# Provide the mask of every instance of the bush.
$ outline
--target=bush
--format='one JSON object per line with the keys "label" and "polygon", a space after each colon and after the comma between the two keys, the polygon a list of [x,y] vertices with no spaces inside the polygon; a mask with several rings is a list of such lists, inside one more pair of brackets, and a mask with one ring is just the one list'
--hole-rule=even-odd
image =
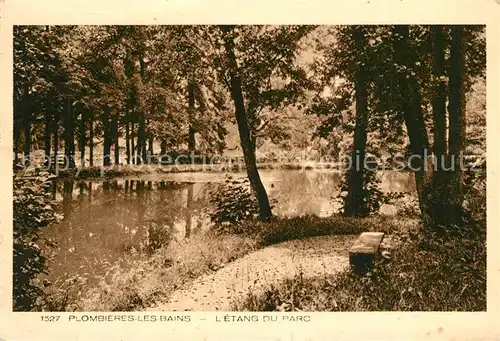
{"label": "bush", "polygon": [[256,197],[251,191],[248,178],[237,179],[233,179],[232,176],[227,176],[223,185],[217,188],[210,193],[211,202],[215,207],[210,217],[214,225],[215,230],[220,233],[239,233],[243,231],[237,227],[241,222],[249,220],[254,220],[258,217],[259,207]]}
{"label": "bush", "polygon": [[46,260],[41,251],[38,231],[62,218],[55,214],[53,208],[55,203],[51,198],[49,190],[52,177],[48,173],[35,171],[31,173],[18,173],[14,175],[13,184],[13,222],[13,305],[15,311],[27,311],[33,308],[37,299],[43,292],[42,288],[33,281],[38,275],[46,271]]}

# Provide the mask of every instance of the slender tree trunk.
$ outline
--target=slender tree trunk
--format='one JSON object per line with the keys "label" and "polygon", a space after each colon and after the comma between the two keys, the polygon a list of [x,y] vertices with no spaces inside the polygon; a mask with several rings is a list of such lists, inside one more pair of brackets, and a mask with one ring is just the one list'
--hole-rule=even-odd
{"label": "slender tree trunk", "polygon": [[59,167],[58,161],[59,143],[59,117],[57,113],[54,115],[53,126],[52,132],[53,131],[54,152],[54,169],[56,169],[56,172]]}
{"label": "slender tree trunk", "polygon": [[246,113],[242,89],[242,83],[240,77],[234,49],[236,49],[232,35],[232,29],[224,25],[221,29],[227,32],[224,37],[226,56],[228,62],[230,77],[230,91],[234,102],[236,119],[238,127],[241,145],[243,150],[247,173],[251,186],[259,204],[259,216],[260,220],[267,220],[272,217],[272,213],[266,190],[262,183],[257,167],[254,149],[252,145],[248,120]]}
{"label": "slender tree trunk", "polygon": [[[138,147],[138,153],[142,158],[141,163],[145,163],[147,158],[146,151],[147,153],[146,146],[146,139],[145,124],[146,120],[144,111],[142,111],[139,118]],[[139,58],[140,73],[143,83],[146,83],[146,66],[142,54]]]}
{"label": "slender tree trunk", "polygon": [[[354,84],[355,82],[356,119],[353,148],[351,160],[352,160],[351,168],[348,171],[348,193],[344,207],[344,214],[347,216],[364,216],[368,214],[364,199],[363,191],[364,183],[365,153],[367,136],[368,118],[367,106],[368,104],[368,96],[366,86],[366,73],[364,69],[363,63],[359,63],[358,70],[356,70]],[[357,51],[363,51],[365,44],[365,38],[363,30],[360,27],[353,30],[353,38]]]}
{"label": "slender tree trunk", "polygon": [[116,115],[113,115],[112,120],[112,127],[113,133],[112,131],[114,146],[114,163],[115,165],[119,165],[119,148],[118,129],[118,119]]}
{"label": "slender tree trunk", "polygon": [[452,165],[451,178],[452,201],[447,209],[446,214],[449,218],[449,223],[457,225],[460,224],[462,216],[462,201],[463,201],[461,153],[464,147],[465,130],[466,126],[465,109],[465,83],[466,79],[465,52],[466,41],[464,27],[461,25],[453,25],[451,33],[451,43],[450,58],[449,81],[450,96],[449,101],[449,130],[448,145],[451,164]]}
{"label": "slender tree trunk", "polygon": [[433,229],[442,224],[444,215],[443,208],[450,199],[450,192],[448,183],[449,174],[444,170],[447,152],[446,137],[446,85],[445,52],[446,42],[442,25],[435,25],[431,27],[433,47],[433,74],[435,81],[432,103],[434,126],[434,144],[433,149],[435,160],[435,166],[432,178],[432,185],[429,196],[428,210]]}
{"label": "slender tree trunk", "polygon": [[152,137],[150,137],[148,141],[148,151],[150,155],[153,155],[154,153],[154,138]]}
{"label": "slender tree trunk", "polygon": [[125,131],[126,147],[126,160],[127,164],[130,164],[130,157],[131,159],[130,150],[130,124],[127,120],[125,127]]}
{"label": "slender tree trunk", "polygon": [[160,147],[160,153],[159,162],[161,165],[165,161],[164,156],[166,156],[167,150],[167,144],[165,140],[161,140]]}
{"label": "slender tree trunk", "polygon": [[136,164],[136,151],[134,142],[135,130],[135,125],[133,121],[131,124],[131,133],[130,137],[131,141],[132,162],[134,164]]}
{"label": "slender tree trunk", "polygon": [[[400,72],[397,76],[397,82],[402,102],[400,108],[402,112],[410,141],[410,147],[412,154],[411,164],[410,166],[415,175],[416,186],[418,194],[420,210],[424,220],[428,219],[428,194],[430,182],[429,171],[425,166],[425,161],[429,145],[425,122],[421,106],[421,98],[420,91],[417,80],[407,72]],[[408,54],[410,50],[409,41],[409,25],[396,25],[393,30],[395,38],[394,49],[394,60],[397,65],[403,66],[407,69],[411,70],[410,59]]]}
{"label": "slender tree trunk", "polygon": [[161,140],[160,149],[161,147],[160,152],[161,156],[165,155],[167,152],[167,142],[165,140]]}
{"label": "slender tree trunk", "polygon": [[144,112],[141,117],[140,126],[139,124],[140,134],[140,143],[141,147],[139,152],[142,158],[142,162],[147,164],[147,143],[146,130],[145,125],[146,127],[146,122]]}
{"label": "slender tree trunk", "polygon": [[194,151],[196,147],[195,132],[192,123],[194,119],[195,103],[195,91],[196,85],[193,80],[190,80],[188,86],[188,112],[189,117],[188,140],[188,149],[190,153]]}
{"label": "slender tree trunk", "polygon": [[74,157],[75,146],[74,139],[74,124],[73,113],[71,99],[67,97],[66,101],[65,120],[65,130],[64,135],[65,139],[64,143],[65,147],[65,156],[68,163],[66,166],[69,168],[75,168]]}
{"label": "slender tree trunk", "polygon": [[433,38],[434,52],[433,50],[434,62],[433,68],[434,70],[434,77],[436,80],[436,85],[434,89],[434,93],[432,105],[433,106],[434,124],[434,155],[439,161],[436,166],[437,170],[441,170],[441,160],[443,160],[446,154],[446,87],[445,52],[445,38],[442,25],[433,25],[431,28]]}
{"label": "slender tree trunk", "polygon": [[80,155],[80,166],[81,168],[85,167],[85,157],[86,137],[86,124],[87,118],[86,109],[83,110],[81,114],[80,127],[80,139],[79,143]]}
{"label": "slender tree trunk", "polygon": [[103,165],[105,166],[109,166],[111,162],[111,149],[110,128],[110,112],[108,107],[107,106],[104,108],[103,117],[103,140],[104,138],[103,145]]}
{"label": "slender tree trunk", "polygon": [[93,167],[94,151],[94,125],[93,114],[91,111],[90,115],[89,130],[89,151],[90,167]]}
{"label": "slender tree trunk", "polygon": [[141,114],[141,116],[139,120],[138,132],[137,145],[137,153],[139,157],[136,159],[137,164],[141,164],[146,161],[145,160],[145,155],[143,155],[143,151],[145,150],[145,126],[144,117],[143,119],[144,114]]}
{"label": "slender tree trunk", "polygon": [[50,109],[46,109],[45,114],[44,112],[45,124],[44,138],[45,144],[45,159],[46,157],[45,165],[46,167],[50,166],[51,158],[51,152],[52,124],[52,119],[50,111]]}

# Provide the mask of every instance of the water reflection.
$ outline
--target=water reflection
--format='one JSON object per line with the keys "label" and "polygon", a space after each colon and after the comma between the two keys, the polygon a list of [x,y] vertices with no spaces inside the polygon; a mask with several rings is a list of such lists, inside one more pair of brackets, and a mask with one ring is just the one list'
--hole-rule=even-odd
{"label": "water reflection", "polygon": [[[55,249],[46,250],[53,256],[49,264],[50,276],[53,280],[77,273],[83,276],[92,277],[104,274],[111,264],[119,264],[126,267],[132,260],[148,257],[151,253],[175,240],[186,239],[209,228],[210,193],[225,179],[219,174],[189,174],[189,181],[176,181],[161,179],[123,179],[104,182],[94,181],[77,182],[67,181],[57,181],[53,183],[52,195],[59,203],[59,211],[64,214],[64,218],[60,224],[42,230],[42,236],[58,244]],[[313,214],[324,216],[334,213],[336,209],[332,204],[332,198],[337,196],[340,174],[329,171],[269,171],[261,171],[262,179],[270,196],[278,203],[272,212],[281,216],[291,216],[305,214]],[[413,191],[413,182],[410,176],[400,173],[381,174],[382,191]],[[244,176],[243,172],[235,177]]]}

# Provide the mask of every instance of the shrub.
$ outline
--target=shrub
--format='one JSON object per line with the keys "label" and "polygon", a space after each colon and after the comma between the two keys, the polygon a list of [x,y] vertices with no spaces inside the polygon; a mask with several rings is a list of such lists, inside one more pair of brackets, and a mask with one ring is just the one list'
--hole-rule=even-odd
{"label": "shrub", "polygon": [[35,171],[31,173],[15,173],[13,181],[13,253],[13,302],[14,310],[24,311],[31,310],[34,306],[37,299],[42,294],[42,289],[33,280],[40,274],[46,271],[46,260],[41,251],[38,230],[62,218],[55,214],[53,208],[55,203],[51,198],[49,190],[51,177],[48,173]]}
{"label": "shrub", "polygon": [[249,220],[254,220],[258,217],[259,209],[258,203],[256,198],[251,191],[248,178],[237,179],[233,179],[232,176],[227,176],[225,182],[221,186],[214,189],[210,195],[211,201],[215,208],[210,216],[216,231],[222,233],[237,233],[242,231],[237,227],[241,222]]}

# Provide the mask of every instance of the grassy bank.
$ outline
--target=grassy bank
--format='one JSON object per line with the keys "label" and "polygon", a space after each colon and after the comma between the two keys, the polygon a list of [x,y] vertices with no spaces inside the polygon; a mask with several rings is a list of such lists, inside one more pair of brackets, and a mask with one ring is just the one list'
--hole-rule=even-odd
{"label": "grassy bank", "polygon": [[450,240],[437,239],[431,244],[427,243],[424,248],[415,231],[410,230],[400,235],[398,248],[391,254],[391,260],[379,261],[371,272],[361,277],[348,270],[334,277],[316,278],[304,278],[299,275],[258,293],[250,292],[244,300],[233,302],[233,309],[241,311],[486,311],[486,238],[485,229],[471,234]]}
{"label": "grassy bank", "polygon": [[305,216],[287,219],[277,219],[267,222],[249,222],[239,225],[238,230],[230,234],[218,235],[209,232],[193,236],[189,239],[171,243],[168,247],[158,250],[149,260],[137,261],[126,268],[115,266],[110,267],[107,276],[96,285],[89,287],[86,283],[74,280],[49,289],[43,303],[45,309],[53,311],[122,311],[141,310],[166,301],[175,290],[186,286],[201,275],[215,271],[250,252],[269,245],[293,239],[325,235],[340,235],[357,234],[363,231],[381,230],[392,233],[411,224],[394,218],[382,217],[356,219],[340,217],[320,218],[313,216]]}

